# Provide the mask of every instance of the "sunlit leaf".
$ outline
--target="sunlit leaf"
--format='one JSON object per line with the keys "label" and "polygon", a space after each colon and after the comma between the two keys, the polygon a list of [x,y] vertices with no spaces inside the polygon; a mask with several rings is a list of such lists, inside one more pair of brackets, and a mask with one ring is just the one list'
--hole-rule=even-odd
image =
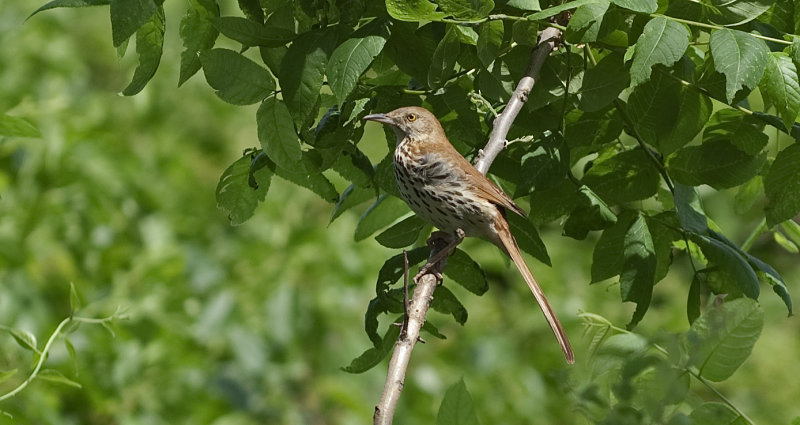
{"label": "sunlit leaf", "polygon": [[260,101],[267,97],[275,88],[275,81],[268,71],[244,56],[234,51],[220,48],[209,49],[200,52],[200,58],[206,79],[209,85],[216,90],[216,95],[226,102],[238,105],[249,105]]}
{"label": "sunlit leaf", "polygon": [[769,51],[764,41],[742,31],[727,29],[721,29],[711,32],[710,47],[716,70],[726,76],[726,97],[728,102],[732,104],[735,93],[744,87],[754,89],[758,84],[764,74],[768,63]]}
{"label": "sunlit leaf", "polygon": [[[632,86],[635,86],[649,79],[652,67],[659,64],[670,67],[681,58],[688,47],[689,33],[685,26],[675,21],[660,17],[649,20],[645,26],[641,35],[637,41],[630,73]],[[643,12],[651,13],[656,10],[656,1],[651,2],[624,0],[632,5],[620,5],[629,8],[636,7],[635,3],[644,3],[637,5],[651,10],[639,10]],[[616,5],[623,0],[615,0]]]}

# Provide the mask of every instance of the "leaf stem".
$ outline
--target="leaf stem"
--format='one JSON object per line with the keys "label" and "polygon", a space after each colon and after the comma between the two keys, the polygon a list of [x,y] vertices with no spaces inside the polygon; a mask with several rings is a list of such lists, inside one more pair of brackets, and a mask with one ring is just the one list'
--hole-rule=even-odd
{"label": "leaf stem", "polygon": [[[655,18],[659,17],[686,24],[686,25],[715,30],[726,29],[724,26],[704,23],[670,16],[656,13],[646,14],[646,15]],[[781,44],[789,45],[793,42],[761,35],[762,34],[746,33],[754,38],[758,38],[763,40]]]}
{"label": "leaf stem", "polygon": [[768,228],[766,222],[766,218],[762,218],[758,226],[757,225],[743,243],[741,247],[741,251],[747,252],[752,246],[756,238],[762,234]]}
{"label": "leaf stem", "polygon": [[60,335],[65,326],[74,321],[79,322],[101,324],[105,324],[109,321],[118,317],[117,312],[113,315],[108,317],[102,318],[68,317],[62,320],[50,336],[40,354],[33,371],[21,384],[9,392],[0,396],[0,401],[8,399],[14,396],[28,386],[38,375],[56,338]]}

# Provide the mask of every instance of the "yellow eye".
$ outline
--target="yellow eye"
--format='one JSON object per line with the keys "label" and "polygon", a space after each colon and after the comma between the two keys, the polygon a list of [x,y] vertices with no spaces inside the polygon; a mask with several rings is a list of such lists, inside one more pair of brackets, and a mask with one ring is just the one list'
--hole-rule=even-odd
{"label": "yellow eye", "polygon": [[407,115],[407,120],[410,122],[412,122],[416,120],[417,119],[417,115],[413,113],[411,113]]}

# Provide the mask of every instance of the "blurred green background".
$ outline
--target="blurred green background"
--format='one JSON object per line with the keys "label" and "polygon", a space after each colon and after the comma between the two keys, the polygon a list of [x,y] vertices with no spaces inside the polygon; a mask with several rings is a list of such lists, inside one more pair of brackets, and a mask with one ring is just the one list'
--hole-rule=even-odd
{"label": "blurred green background", "polygon": [[[386,362],[359,376],[338,369],[371,345],[363,330],[363,315],[374,292],[375,277],[384,260],[397,252],[379,246],[373,239],[354,244],[352,234],[363,206],[328,224],[332,206],[306,191],[275,178],[265,201],[246,224],[233,228],[215,204],[214,192],[220,173],[248,147],[256,146],[255,107],[234,107],[216,98],[200,73],[177,89],[180,42],[177,31],[184,4],[168,1],[166,50],[159,72],[145,90],[135,97],[118,96],[135,68],[133,49],[121,60],[112,47],[107,7],[48,11],[25,21],[40,1],[0,1],[0,112],[31,119],[41,130],[42,138],[0,138],[0,324],[29,331],[43,341],[69,312],[69,284],[75,284],[85,306],[80,315],[103,317],[122,307],[129,320],[114,322],[115,337],[99,326],[83,325],[69,336],[78,354],[74,363],[60,338],[46,364],[83,385],[80,389],[36,380],[19,395],[0,404],[0,423],[41,424],[344,424],[369,423],[385,377]],[[577,366],[567,367],[524,283],[493,245],[469,240],[464,248],[488,270],[491,290],[481,298],[451,285],[472,316],[463,328],[435,312],[429,317],[449,338],[443,341],[432,339],[415,350],[396,424],[433,423],[445,389],[464,376],[482,423],[586,423],[576,404],[576,388],[593,378],[583,359],[587,344],[577,312],[591,310],[623,327],[635,306],[620,304],[618,286],[612,281],[588,285],[593,239],[578,241],[562,237],[557,222],[540,229],[553,261],[552,269],[528,258],[576,345]],[[761,299],[767,323],[750,359],[719,389],[759,424],[787,423],[800,414],[800,328],[795,318],[787,318],[781,301],[766,288]],[[688,330],[684,303],[691,275],[685,255],[680,255],[667,278],[656,287],[653,304],[637,332],[649,336]],[[758,223],[758,210],[743,218],[732,212],[733,192],[707,193],[704,202],[710,216],[739,244]],[[794,299],[799,301],[800,261],[763,236],[753,250],[783,273]],[[31,368],[31,355],[5,334],[0,335],[0,370],[19,369],[17,375],[0,385],[0,395],[19,385]],[[360,145],[377,161],[386,151],[376,126]],[[703,387],[696,389],[705,400],[717,400]]]}

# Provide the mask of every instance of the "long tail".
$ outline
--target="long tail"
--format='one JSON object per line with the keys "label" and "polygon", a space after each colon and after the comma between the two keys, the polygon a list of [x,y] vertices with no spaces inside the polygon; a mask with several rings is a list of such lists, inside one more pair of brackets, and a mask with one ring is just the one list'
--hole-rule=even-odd
{"label": "long tail", "polygon": [[574,354],[567,336],[558,319],[555,313],[552,309],[545,295],[533,276],[522,256],[515,240],[509,229],[508,223],[502,216],[498,216],[495,222],[495,229],[502,245],[522,275],[528,285],[552,330],[560,346],[568,364],[574,364]]}

